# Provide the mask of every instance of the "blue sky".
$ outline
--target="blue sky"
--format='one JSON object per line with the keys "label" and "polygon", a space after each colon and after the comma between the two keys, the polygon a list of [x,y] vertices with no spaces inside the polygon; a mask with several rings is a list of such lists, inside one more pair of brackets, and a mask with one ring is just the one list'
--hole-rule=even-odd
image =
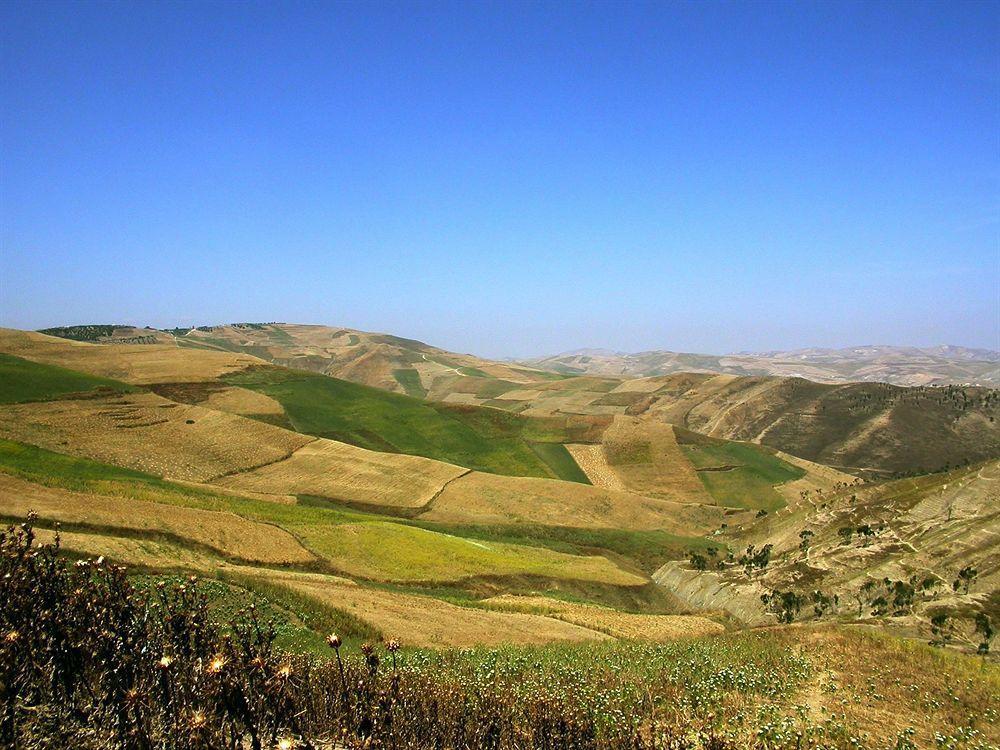
{"label": "blue sky", "polygon": [[1000,346],[1000,3],[918,3],[437,3],[25,3],[0,3],[0,325],[29,328],[96,321],[162,326],[272,320],[323,323],[386,331],[488,356],[523,356],[586,346],[714,352],[877,343]]}

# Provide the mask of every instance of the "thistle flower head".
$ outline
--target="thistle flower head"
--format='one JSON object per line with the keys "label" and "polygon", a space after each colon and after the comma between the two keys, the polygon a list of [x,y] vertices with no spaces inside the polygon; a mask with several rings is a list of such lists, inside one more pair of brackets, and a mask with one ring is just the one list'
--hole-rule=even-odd
{"label": "thistle flower head", "polygon": [[327,637],[326,641],[329,647],[335,649],[339,649],[342,643],[342,642],[338,634],[332,633]]}
{"label": "thistle flower head", "polygon": [[400,647],[399,641],[395,639],[391,639],[385,642],[385,647],[390,653],[394,653],[398,651]]}
{"label": "thistle flower head", "polygon": [[214,674],[222,671],[226,665],[226,659],[220,655],[216,655],[210,662],[207,668],[207,671]]}

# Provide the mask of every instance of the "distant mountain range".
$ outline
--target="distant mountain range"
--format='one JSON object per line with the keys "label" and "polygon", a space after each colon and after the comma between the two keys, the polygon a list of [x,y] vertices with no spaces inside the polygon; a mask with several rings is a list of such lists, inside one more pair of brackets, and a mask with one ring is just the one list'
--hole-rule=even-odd
{"label": "distant mountain range", "polygon": [[581,349],[552,356],[520,360],[523,365],[569,375],[586,375],[621,378],[638,378],[684,372],[800,377],[820,383],[881,382],[909,386],[962,384],[992,386],[1000,385],[1000,351],[945,345],[923,348],[880,345],[866,345],[839,349],[814,348],[786,351],[748,352],[726,355],[711,355],[662,351],[649,351],[630,354],[599,349]]}

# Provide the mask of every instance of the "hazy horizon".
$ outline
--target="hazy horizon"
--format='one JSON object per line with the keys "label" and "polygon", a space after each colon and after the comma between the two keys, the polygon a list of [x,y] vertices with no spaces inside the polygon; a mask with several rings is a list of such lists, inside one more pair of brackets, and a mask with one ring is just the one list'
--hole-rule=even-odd
{"label": "hazy horizon", "polygon": [[1000,347],[1000,60],[1000,5],[995,3],[695,4],[242,4],[168,3],[5,3],[0,14],[0,325],[30,329],[91,322],[167,326],[262,320],[324,323],[415,338],[443,348],[494,358],[539,356],[584,348],[722,353],[868,345]]}

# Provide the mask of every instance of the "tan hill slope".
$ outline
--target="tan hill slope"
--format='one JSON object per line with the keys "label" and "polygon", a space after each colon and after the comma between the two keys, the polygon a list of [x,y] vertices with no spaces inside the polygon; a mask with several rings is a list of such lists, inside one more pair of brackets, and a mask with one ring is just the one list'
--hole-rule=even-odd
{"label": "tan hill slope", "polygon": [[[863,485],[804,491],[785,508],[717,536],[720,551],[715,557],[702,559],[702,571],[692,562],[669,562],[653,577],[692,605],[712,610],[722,607],[744,622],[755,624],[773,622],[784,614],[788,620],[831,618],[852,621],[888,617],[894,629],[927,638],[933,637],[931,618],[946,614],[943,624],[950,636],[974,649],[983,638],[975,632],[977,614],[985,614],[994,622],[1000,621],[1000,463],[996,461],[945,473]],[[733,557],[724,557],[727,546]]]}
{"label": "tan hill slope", "polygon": [[755,376],[763,375],[804,378],[821,383],[882,382],[905,386],[936,385],[977,385],[995,387],[1000,385],[1000,352],[951,346],[926,347],[861,346],[841,349],[809,349],[723,355],[712,355],[657,351],[629,354],[599,350],[582,350],[553,356],[521,360],[524,365],[568,375],[590,375],[602,377],[637,378],[691,372]]}

